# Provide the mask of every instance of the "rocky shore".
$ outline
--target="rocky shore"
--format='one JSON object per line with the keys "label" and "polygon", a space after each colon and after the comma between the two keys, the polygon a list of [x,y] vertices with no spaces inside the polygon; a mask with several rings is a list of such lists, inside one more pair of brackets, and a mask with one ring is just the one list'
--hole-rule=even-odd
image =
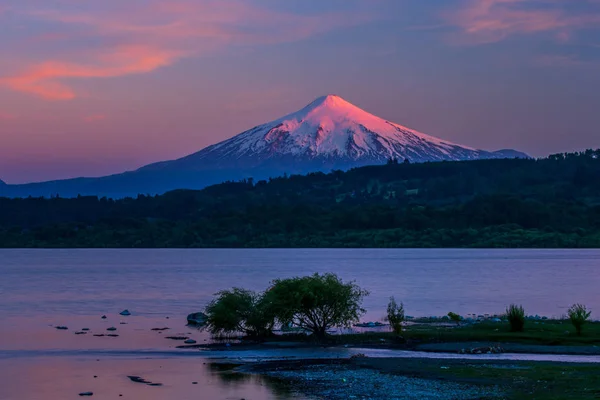
{"label": "rocky shore", "polygon": [[261,374],[288,386],[298,395],[327,400],[358,399],[363,400],[428,399],[435,400],[446,399],[450,400],[515,399],[593,399],[600,391],[600,378],[597,373],[597,364],[582,364],[477,360],[372,358],[355,357],[350,359],[339,360],[306,360],[262,362],[238,367],[239,372]]}
{"label": "rocky shore", "polygon": [[425,400],[429,399],[444,400],[483,399],[502,398],[502,390],[495,387],[484,387],[463,383],[449,382],[440,380],[419,378],[394,374],[378,369],[368,368],[353,363],[312,364],[299,368],[293,368],[280,367],[273,371],[265,372],[268,376],[286,381],[293,388],[300,393],[319,398],[331,400],[363,399],[376,400],[412,400]]}

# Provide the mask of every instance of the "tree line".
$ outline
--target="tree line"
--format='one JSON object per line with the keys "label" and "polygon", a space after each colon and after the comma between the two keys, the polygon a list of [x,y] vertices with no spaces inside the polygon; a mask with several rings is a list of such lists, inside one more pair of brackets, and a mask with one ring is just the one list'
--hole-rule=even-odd
{"label": "tree line", "polygon": [[135,198],[113,199],[84,196],[73,198],[0,198],[0,247],[119,247],[123,248],[186,247],[529,247],[600,248],[600,150],[589,150],[584,152],[553,155],[543,159],[513,159],[418,163],[391,163],[342,171],[287,176],[257,181],[250,179],[211,186],[199,191],[179,190],[157,196],[139,195]]}

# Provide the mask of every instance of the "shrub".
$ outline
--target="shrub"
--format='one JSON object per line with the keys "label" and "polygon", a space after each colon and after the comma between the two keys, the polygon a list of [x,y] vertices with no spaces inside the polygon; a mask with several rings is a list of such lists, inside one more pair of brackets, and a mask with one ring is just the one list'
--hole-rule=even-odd
{"label": "shrub", "polygon": [[283,324],[296,326],[307,330],[320,339],[325,338],[328,329],[338,326],[349,326],[353,323],[358,322],[360,317],[365,311],[361,306],[363,298],[369,294],[352,282],[345,283],[335,274],[328,273],[322,275],[316,274],[304,277],[299,277],[273,281],[271,288],[267,291],[266,296],[278,321]]}
{"label": "shrub", "polygon": [[451,321],[455,322],[458,324],[459,324],[461,320],[461,316],[460,315],[453,312],[450,312],[447,314]]}
{"label": "shrub", "polygon": [[237,333],[242,333],[251,337],[265,337],[271,335],[274,324],[274,318],[267,303],[264,295],[251,291],[239,288],[232,288],[234,289],[221,291],[216,294],[217,297],[210,302],[205,310],[207,318],[205,329],[214,335],[219,335]]}
{"label": "shrub", "polygon": [[591,311],[587,310],[586,306],[582,304],[574,304],[569,308],[568,313],[569,319],[576,329],[577,335],[581,335],[583,326],[588,320],[591,314]]}
{"label": "shrub", "polygon": [[520,305],[511,304],[506,310],[506,317],[510,324],[512,332],[523,332],[525,323],[525,313],[524,308]]}
{"label": "shrub", "polygon": [[387,307],[387,320],[390,324],[394,333],[398,335],[402,334],[402,324],[405,319],[405,313],[403,303],[397,304],[394,297],[391,297]]}

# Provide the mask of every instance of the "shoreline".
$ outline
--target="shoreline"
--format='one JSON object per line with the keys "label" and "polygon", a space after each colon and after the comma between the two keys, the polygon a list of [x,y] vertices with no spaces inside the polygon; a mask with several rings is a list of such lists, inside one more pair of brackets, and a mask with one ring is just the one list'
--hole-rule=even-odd
{"label": "shoreline", "polygon": [[[339,400],[351,398],[367,398],[373,400],[406,399],[525,399],[534,397],[538,399],[554,399],[557,393],[565,393],[565,398],[582,399],[593,398],[600,389],[600,379],[596,378],[597,364],[501,360],[466,360],[446,359],[353,357],[347,359],[287,360],[258,362],[235,367],[233,371],[241,373],[259,374],[283,382],[298,394],[332,400]],[[579,396],[571,380],[574,374],[581,376],[593,375],[595,379],[589,381],[588,386],[592,386],[590,397]]]}
{"label": "shoreline", "polygon": [[332,345],[297,342],[272,342],[247,344],[243,343],[223,344],[201,344],[176,346],[177,349],[188,350],[219,351],[225,352],[234,350],[239,351],[273,350],[280,349],[318,349],[322,348],[392,350],[412,352],[421,352],[443,354],[486,354],[484,353],[461,353],[461,350],[470,349],[482,349],[496,347],[500,347],[503,351],[493,354],[524,354],[547,355],[561,355],[600,356],[600,346],[592,345],[543,345],[503,342],[481,341],[470,341],[468,342],[452,342],[430,343],[411,345],[385,344],[359,344],[355,345],[341,344]]}

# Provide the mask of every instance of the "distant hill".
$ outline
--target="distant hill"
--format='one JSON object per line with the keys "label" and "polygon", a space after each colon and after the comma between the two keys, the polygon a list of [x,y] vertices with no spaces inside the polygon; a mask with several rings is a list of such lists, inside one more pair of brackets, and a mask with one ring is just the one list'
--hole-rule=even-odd
{"label": "distant hill", "polygon": [[600,150],[582,153],[554,155],[546,159],[497,159],[453,162],[401,163],[357,168],[346,172],[315,173],[264,180],[246,180],[215,185],[199,191],[179,190],[160,195],[114,200],[94,196],[71,199],[57,198],[0,199],[0,247],[502,247],[600,247]]}
{"label": "distant hill", "polygon": [[176,189],[199,189],[215,183],[246,178],[265,179],[290,174],[301,174],[318,171],[327,172],[336,169],[345,170],[359,166],[383,164],[389,159],[407,160],[414,162],[466,160],[496,158],[528,158],[526,154],[513,150],[495,152],[476,149],[431,136],[380,118],[361,109],[336,95],[327,95],[319,98],[298,111],[248,130],[229,139],[177,160],[154,163],[134,171],[98,178],[82,178],[18,185],[7,186],[0,190],[0,195],[15,197],[59,195],[63,197],[75,197],[79,195],[94,195],[118,198],[140,194],[159,194]]}

